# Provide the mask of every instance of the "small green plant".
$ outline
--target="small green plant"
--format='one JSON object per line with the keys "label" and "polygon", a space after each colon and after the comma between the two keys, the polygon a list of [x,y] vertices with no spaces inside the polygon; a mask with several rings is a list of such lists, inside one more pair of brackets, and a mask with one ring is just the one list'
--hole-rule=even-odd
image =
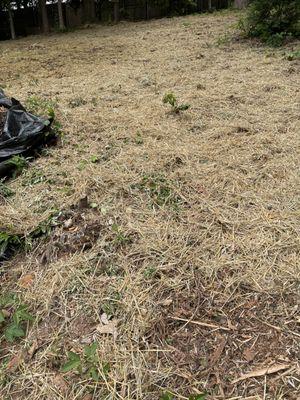
{"label": "small green plant", "polygon": [[161,175],[149,174],[151,175],[144,175],[141,182],[132,186],[133,189],[138,189],[148,194],[152,201],[152,205],[157,207],[168,206],[173,207],[177,211],[180,204],[181,200],[180,196],[175,193],[174,189],[174,185],[163,176]]}
{"label": "small green plant", "polygon": [[47,179],[45,175],[39,170],[34,168],[27,171],[29,172],[25,174],[22,184],[24,186],[30,186],[34,185],[47,181]]}
{"label": "small green plant", "polygon": [[166,392],[162,394],[160,398],[160,400],[175,400],[173,394],[170,393],[170,392]]}
{"label": "small green plant", "polygon": [[207,396],[204,392],[203,394],[191,395],[189,398],[189,400],[206,400]]}
{"label": "small green plant", "polygon": [[157,273],[157,268],[153,266],[151,266],[147,267],[144,271],[143,274],[146,280],[150,280],[155,277],[155,276]]}
{"label": "small green plant", "polygon": [[68,357],[66,362],[61,368],[61,372],[68,373],[66,372],[74,371],[81,375],[90,378],[94,381],[99,381],[100,377],[100,372],[106,376],[110,372],[110,367],[108,363],[101,364],[98,356],[97,351],[98,346],[96,342],[95,342],[90,345],[85,346],[83,350],[83,354],[81,355],[71,351],[68,352]]}
{"label": "small green plant", "polygon": [[229,33],[224,33],[226,34],[221,35],[218,37],[216,42],[217,46],[222,46],[226,45],[230,43],[231,37]]}
{"label": "small green plant", "polygon": [[21,174],[24,169],[28,168],[28,160],[23,157],[23,156],[16,155],[6,161],[7,164],[13,167],[13,176],[14,178]]}
{"label": "small green plant", "polygon": [[178,104],[178,102],[176,96],[172,93],[171,92],[165,94],[162,101],[163,101],[164,104],[169,104],[172,108],[172,112],[177,113],[181,112],[179,111],[184,111],[189,109],[191,105],[187,104]]}
{"label": "small green plant", "polygon": [[20,236],[8,233],[9,232],[1,232],[0,230],[0,258],[1,256],[3,257],[7,251],[7,250],[18,247],[22,245],[22,241],[20,237]]}
{"label": "small green plant", "polygon": [[92,163],[98,163],[100,159],[99,156],[95,155],[92,155],[90,159]]}
{"label": "small green plant", "polygon": [[135,144],[140,145],[141,145],[145,142],[144,141],[140,132],[137,132],[135,140],[134,139]]}
{"label": "small green plant", "polygon": [[130,243],[131,240],[130,237],[126,236],[126,234],[122,231],[121,227],[116,224],[113,224],[112,227],[112,229],[115,234],[114,243],[121,245],[126,245],[124,244]]}
{"label": "small green plant", "polygon": [[111,316],[115,315],[120,305],[121,299],[122,298],[121,294],[117,291],[112,290],[109,294],[109,296],[103,300],[103,303],[101,304],[101,308],[103,312],[110,316]]}
{"label": "small green plant", "polygon": [[0,179],[0,196],[4,197],[5,198],[12,196],[15,194],[14,191],[11,190],[8,186],[4,184],[4,181]]}
{"label": "small green plant", "polygon": [[287,55],[286,53],[286,58],[288,61],[299,60],[300,58],[300,49],[293,51],[288,53]]}
{"label": "small green plant", "polygon": [[61,137],[63,134],[61,128],[62,128],[60,122],[57,120],[55,110],[57,107],[56,101],[51,100],[38,97],[39,96],[31,96],[26,100],[26,105],[29,111],[34,114],[49,119],[44,121],[45,125],[49,125],[51,120],[52,122],[51,129],[51,133]]}
{"label": "small green plant", "polygon": [[79,98],[74,98],[74,99],[69,101],[69,106],[72,108],[80,107],[81,106],[87,104],[87,103],[88,102],[81,97],[77,97]]}
{"label": "small green plant", "polygon": [[58,211],[54,211],[47,219],[38,224],[38,225],[30,234],[28,240],[37,238],[41,236],[49,236],[53,228],[61,224],[58,220],[58,218],[60,214]]}
{"label": "small green plant", "polygon": [[26,323],[33,320],[32,316],[28,311],[28,307],[20,302],[20,300],[17,296],[13,295],[8,295],[0,297],[0,332],[2,332],[5,338],[9,342],[13,342],[17,339],[25,336],[25,329]]}

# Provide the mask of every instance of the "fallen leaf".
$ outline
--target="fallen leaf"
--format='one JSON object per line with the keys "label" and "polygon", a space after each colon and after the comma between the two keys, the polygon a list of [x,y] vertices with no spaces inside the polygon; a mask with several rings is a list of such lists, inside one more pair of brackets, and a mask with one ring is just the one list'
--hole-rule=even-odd
{"label": "fallen leaf", "polygon": [[22,287],[27,288],[31,286],[34,280],[34,274],[27,274],[23,276],[19,279],[19,285]]}
{"label": "fallen leaf", "polygon": [[7,370],[10,370],[8,371],[13,372],[17,370],[17,369],[21,363],[23,359],[23,353],[18,353],[17,355],[13,356],[10,360],[7,365]]}
{"label": "fallen leaf", "polygon": [[220,358],[223,351],[225,347],[227,340],[225,337],[222,337],[220,342],[216,348],[214,352],[210,358],[210,364],[211,366],[215,365]]}
{"label": "fallen leaf", "polygon": [[250,348],[246,348],[243,352],[243,355],[246,361],[250,362],[254,359],[256,354],[254,350]]}
{"label": "fallen leaf", "polygon": [[254,377],[258,377],[263,376],[270,374],[272,374],[278,372],[282,370],[288,369],[291,366],[288,364],[276,364],[265,368],[259,369],[243,375],[237,379],[231,382],[234,384],[240,381]]}
{"label": "fallen leaf", "polygon": [[99,333],[104,334],[109,334],[113,335],[114,339],[118,338],[117,337],[117,325],[118,321],[116,320],[112,320],[114,321],[109,321],[109,323],[105,325],[100,325],[102,324],[97,325],[96,329]]}
{"label": "fallen leaf", "polygon": [[104,313],[102,314],[101,314],[100,318],[101,322],[105,325],[109,324],[109,320],[107,315],[108,314]]}

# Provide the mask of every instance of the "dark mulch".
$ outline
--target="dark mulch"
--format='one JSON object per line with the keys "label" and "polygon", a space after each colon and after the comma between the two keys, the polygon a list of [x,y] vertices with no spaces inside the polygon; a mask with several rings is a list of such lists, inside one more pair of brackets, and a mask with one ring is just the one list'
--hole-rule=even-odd
{"label": "dark mulch", "polygon": [[[159,353],[160,362],[174,372],[158,384],[167,388],[178,388],[178,392],[188,394],[191,387],[199,387],[207,391],[209,399],[238,398],[247,398],[253,396],[264,395],[265,378],[269,384],[266,399],[274,399],[283,391],[286,399],[296,400],[300,390],[298,365],[300,350],[300,330],[297,322],[298,310],[298,300],[295,293],[273,294],[256,292],[247,288],[239,287],[232,296],[226,299],[217,291],[195,283],[195,287],[188,294],[178,293],[169,296],[170,305],[158,310],[159,317],[148,333],[147,338],[151,346],[163,346],[169,351]],[[265,368],[285,364],[289,366],[283,371],[263,377],[236,380],[244,374]],[[211,324],[206,326],[197,325],[197,322]]]}

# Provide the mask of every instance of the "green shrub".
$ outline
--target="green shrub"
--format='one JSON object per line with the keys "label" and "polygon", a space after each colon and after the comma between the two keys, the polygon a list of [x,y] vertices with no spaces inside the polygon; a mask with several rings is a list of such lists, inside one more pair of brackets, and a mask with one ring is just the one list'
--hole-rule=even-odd
{"label": "green shrub", "polygon": [[249,37],[258,37],[267,43],[273,46],[279,46],[283,44],[284,40],[288,37],[300,37],[300,27],[299,23],[300,17],[300,0],[252,0],[248,8],[248,11],[246,17],[240,21],[239,28]]}

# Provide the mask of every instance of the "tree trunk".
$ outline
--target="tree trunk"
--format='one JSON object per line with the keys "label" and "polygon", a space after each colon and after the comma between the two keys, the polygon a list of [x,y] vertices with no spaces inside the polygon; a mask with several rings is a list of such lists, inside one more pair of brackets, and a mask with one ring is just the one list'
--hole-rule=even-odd
{"label": "tree trunk", "polygon": [[208,0],[208,10],[211,11],[212,9],[212,0]]}
{"label": "tree trunk", "polygon": [[235,0],[234,2],[234,6],[237,8],[241,9],[246,7],[248,4],[248,0]]}
{"label": "tree trunk", "polygon": [[114,5],[114,22],[117,23],[119,22],[119,1],[117,1],[115,0]]}
{"label": "tree trunk", "polygon": [[63,0],[58,0],[58,7],[59,23],[59,29],[63,31],[64,29],[65,31],[65,26],[63,14],[62,1]]}
{"label": "tree trunk", "polygon": [[46,34],[50,31],[48,18],[46,4],[46,0],[39,0],[42,17],[43,32]]}
{"label": "tree trunk", "polygon": [[9,5],[8,11],[10,27],[11,37],[14,41],[16,38],[14,23],[12,10],[11,9]]}

